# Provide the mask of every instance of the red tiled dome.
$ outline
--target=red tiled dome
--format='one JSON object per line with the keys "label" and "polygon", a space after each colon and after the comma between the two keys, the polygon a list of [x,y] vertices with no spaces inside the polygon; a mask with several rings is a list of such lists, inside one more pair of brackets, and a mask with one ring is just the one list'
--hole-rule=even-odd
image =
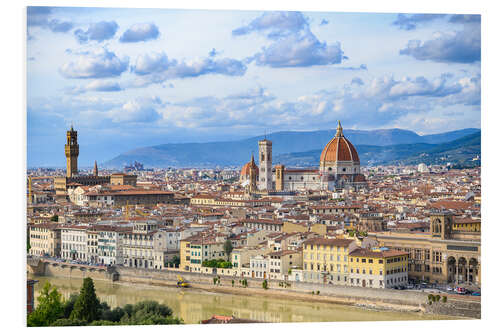
{"label": "red tiled dome", "polygon": [[339,126],[337,130],[336,136],[325,146],[320,157],[320,163],[329,162],[343,161],[347,161],[360,162],[358,154],[352,143],[343,136],[342,129],[339,121]]}
{"label": "red tiled dome", "polygon": [[242,168],[240,174],[240,176],[249,176],[250,174],[250,168],[252,167],[255,171],[256,176],[258,176],[259,171],[254,161],[253,156],[252,157],[251,161],[246,163]]}

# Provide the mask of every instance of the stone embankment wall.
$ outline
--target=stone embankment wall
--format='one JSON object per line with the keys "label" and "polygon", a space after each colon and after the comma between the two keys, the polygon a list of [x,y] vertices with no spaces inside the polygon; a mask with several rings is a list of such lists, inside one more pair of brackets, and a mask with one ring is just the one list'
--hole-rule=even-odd
{"label": "stone embankment wall", "polygon": [[[290,286],[285,288],[279,285],[279,281],[268,280],[268,288],[271,290],[279,290],[285,292],[294,292],[308,294],[319,291],[320,295],[341,297],[350,303],[354,304],[361,301],[370,300],[391,304],[408,305],[418,307],[422,306],[427,300],[427,295],[420,292],[376,289],[372,289],[357,287],[350,287],[289,281]],[[147,283],[159,285],[175,285],[177,281],[177,276],[181,276],[187,281],[192,284],[198,284],[202,285],[213,286],[213,278],[217,275],[201,274],[195,273],[163,270],[165,271],[158,271],[139,269],[121,267],[117,267],[117,271],[120,281],[136,283]],[[234,279],[235,286],[239,286],[240,277],[219,276],[221,286],[231,286]],[[262,290],[262,285],[263,279],[246,278],[248,283],[248,288],[254,288]]]}
{"label": "stone embankment wall", "polygon": [[95,280],[103,280],[112,281],[117,280],[118,276],[114,268],[100,268],[89,266],[56,263],[40,259],[29,259],[27,263],[27,272],[36,275],[53,277],[82,278],[90,277]]}
{"label": "stone embankment wall", "polygon": [[425,312],[435,314],[455,316],[474,318],[481,319],[481,306],[480,302],[472,301],[448,299],[446,303],[441,302],[435,302],[430,305],[428,304],[425,305]]}

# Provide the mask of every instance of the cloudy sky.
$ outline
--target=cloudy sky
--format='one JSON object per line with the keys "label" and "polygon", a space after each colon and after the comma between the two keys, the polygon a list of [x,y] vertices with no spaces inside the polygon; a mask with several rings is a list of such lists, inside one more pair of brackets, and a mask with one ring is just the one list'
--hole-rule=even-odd
{"label": "cloudy sky", "polygon": [[313,130],[334,128],[339,118],[347,129],[401,128],[427,134],[470,127],[480,127],[480,78],[481,57],[480,15],[390,14],[311,12],[202,11],[191,10],[28,7],[27,15],[27,120],[28,166],[64,166],[65,131],[73,124],[79,135],[81,167],[90,166],[94,160],[105,161],[120,153],[137,147],[174,142],[199,142],[236,139],[281,130]]}

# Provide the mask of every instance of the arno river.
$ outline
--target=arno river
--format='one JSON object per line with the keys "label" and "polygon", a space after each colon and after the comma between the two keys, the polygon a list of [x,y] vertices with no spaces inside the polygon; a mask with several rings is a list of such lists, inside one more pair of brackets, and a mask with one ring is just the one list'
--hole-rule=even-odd
{"label": "arno river", "polygon": [[[412,320],[457,319],[452,317],[414,313],[379,311],[368,310],[350,306],[289,300],[258,296],[247,296],[223,294],[191,289],[183,289],[116,282],[98,281],[94,280],[97,294],[101,301],[106,301],[111,308],[129,303],[133,304],[143,300],[155,300],[172,308],[174,315],[183,319],[185,323],[198,323],[203,319],[209,319],[213,314],[224,315],[232,315],[236,317],[268,322],[292,322],[361,321]],[[82,283],[82,279],[76,279],[30,276],[40,282],[35,285],[35,297],[37,297],[46,280],[55,285],[66,299],[72,293],[78,293]]]}

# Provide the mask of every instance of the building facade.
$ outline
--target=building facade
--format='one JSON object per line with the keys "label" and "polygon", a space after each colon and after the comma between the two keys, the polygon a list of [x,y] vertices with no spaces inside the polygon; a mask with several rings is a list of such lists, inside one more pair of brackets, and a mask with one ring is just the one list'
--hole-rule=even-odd
{"label": "building facade", "polygon": [[303,280],[307,282],[347,285],[349,276],[348,267],[348,258],[349,252],[356,248],[357,244],[354,240],[344,239],[315,238],[307,240],[303,243]]}
{"label": "building facade", "polygon": [[69,260],[77,260],[85,262],[88,261],[88,246],[87,248],[88,241],[87,230],[87,226],[79,225],[73,226],[61,226],[61,258]]}
{"label": "building facade", "polygon": [[391,250],[380,250],[356,249],[349,254],[349,285],[353,286],[375,288],[387,288],[405,285],[408,283],[408,256],[406,252]]}

